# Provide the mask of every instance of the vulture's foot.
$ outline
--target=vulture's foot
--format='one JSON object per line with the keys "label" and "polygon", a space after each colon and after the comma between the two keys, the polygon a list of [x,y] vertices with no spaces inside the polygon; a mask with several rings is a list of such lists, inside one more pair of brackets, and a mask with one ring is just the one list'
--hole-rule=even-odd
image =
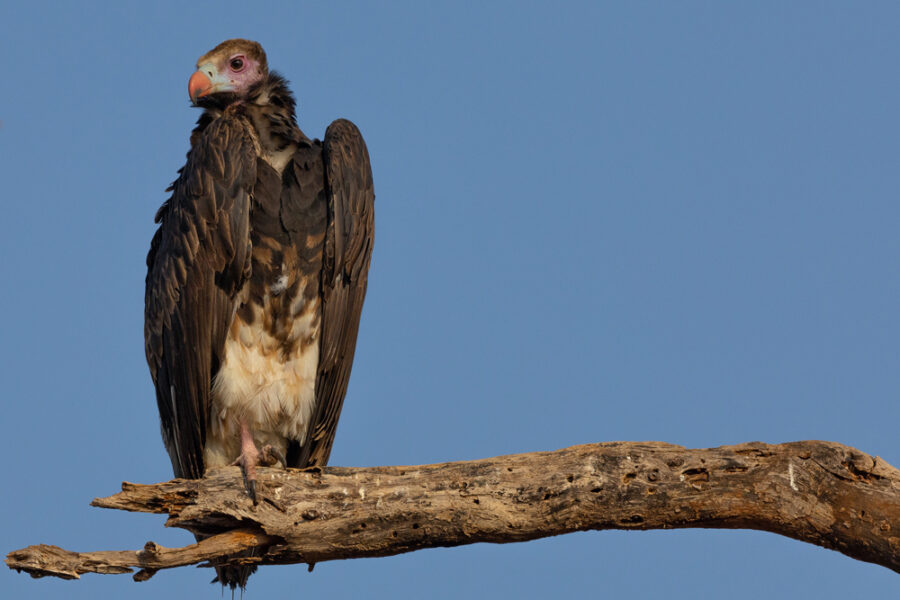
{"label": "vulture's foot", "polygon": [[241,453],[232,464],[234,466],[240,466],[242,474],[244,485],[254,505],[258,505],[257,482],[257,468],[261,463],[260,459],[261,453],[257,448],[253,441],[252,435],[247,425],[243,421],[241,424]]}
{"label": "vulture's foot", "polygon": [[286,468],[286,460],[283,454],[277,449],[267,443],[260,451],[260,464],[269,467],[279,463],[281,464],[283,468]]}

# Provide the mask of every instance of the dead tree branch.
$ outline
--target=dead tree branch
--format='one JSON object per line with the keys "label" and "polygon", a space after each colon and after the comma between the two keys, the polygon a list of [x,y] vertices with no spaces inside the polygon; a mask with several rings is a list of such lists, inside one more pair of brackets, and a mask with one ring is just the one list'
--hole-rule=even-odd
{"label": "dead tree branch", "polygon": [[255,507],[245,493],[237,467],[211,470],[204,480],[177,480],[151,485],[124,483],[120,493],[91,502],[95,506],[170,515],[167,524],[210,536],[197,544],[170,550],[149,542],[142,551],[70,552],[54,546],[38,545],[9,553],[7,566],[39,576],[78,578],[83,572],[122,573],[140,568],[134,579],[145,580],[158,570],[209,561],[251,562],[263,565],[319,562],[338,559],[394,555],[423,548],[485,542],[518,542],[576,531],[612,529],[737,528],[764,530],[828,548],[900,572],[900,472],[882,460],[838,443],[808,441],[773,445],[754,443],[694,451],[665,443],[604,443],[473,461],[404,467],[336,468],[309,471],[262,469],[263,500]]}

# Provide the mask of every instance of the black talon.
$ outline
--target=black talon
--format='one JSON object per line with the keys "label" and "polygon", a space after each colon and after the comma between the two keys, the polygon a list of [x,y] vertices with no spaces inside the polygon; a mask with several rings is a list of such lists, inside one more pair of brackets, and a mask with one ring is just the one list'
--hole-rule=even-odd
{"label": "black talon", "polygon": [[245,477],[245,486],[251,498],[252,502],[254,506],[258,505],[257,486],[257,480],[250,480],[248,483]]}

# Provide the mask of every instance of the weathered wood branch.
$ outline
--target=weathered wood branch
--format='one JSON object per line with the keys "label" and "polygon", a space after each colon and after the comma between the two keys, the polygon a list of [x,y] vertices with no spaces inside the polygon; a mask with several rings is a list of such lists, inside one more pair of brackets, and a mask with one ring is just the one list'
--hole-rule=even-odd
{"label": "weathered wood branch", "polygon": [[75,578],[86,572],[121,573],[140,568],[134,579],[146,579],[157,570],[208,561],[268,564],[314,563],[328,560],[392,555],[424,548],[483,542],[517,542],[582,530],[685,528],[744,528],[768,531],[835,550],[900,572],[900,471],[879,459],[838,443],[809,441],[774,445],[754,443],[694,451],[663,443],[609,443],[578,446],[561,450],[423,466],[325,469],[310,471],[261,469],[264,500],[255,507],[245,493],[237,467],[211,470],[204,480],[176,480],[153,485],[123,484],[121,493],[92,501],[95,506],[170,515],[167,524],[210,536],[197,544],[170,550],[149,542],[142,551],[75,553],[42,544],[9,553],[6,565],[39,576]]}

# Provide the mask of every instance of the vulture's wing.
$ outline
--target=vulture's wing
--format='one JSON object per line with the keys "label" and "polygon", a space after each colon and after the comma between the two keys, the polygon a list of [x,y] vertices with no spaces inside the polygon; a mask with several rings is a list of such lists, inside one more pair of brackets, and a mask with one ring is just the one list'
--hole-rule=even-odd
{"label": "vulture's wing", "polygon": [[334,122],[326,130],[323,145],[328,203],[328,212],[322,278],[322,293],[323,299],[319,362],[317,374],[315,411],[304,443],[299,450],[299,457],[290,457],[288,462],[300,467],[325,465],[329,457],[351,370],[361,312],[366,289],[374,236],[374,191],[368,152],[359,130],[349,121],[341,119]]}
{"label": "vulture's wing", "polygon": [[154,382],[161,420],[163,438],[177,477],[200,478],[204,470],[203,455],[210,402],[211,382],[221,362],[227,332],[233,317],[237,294],[250,271],[249,195],[256,176],[256,153],[246,125],[240,119],[224,116],[210,123],[195,139],[186,164],[172,188],[172,196],[161,208],[156,218],[160,226],[153,239],[147,259],[148,269],[145,300],[145,352]]}

